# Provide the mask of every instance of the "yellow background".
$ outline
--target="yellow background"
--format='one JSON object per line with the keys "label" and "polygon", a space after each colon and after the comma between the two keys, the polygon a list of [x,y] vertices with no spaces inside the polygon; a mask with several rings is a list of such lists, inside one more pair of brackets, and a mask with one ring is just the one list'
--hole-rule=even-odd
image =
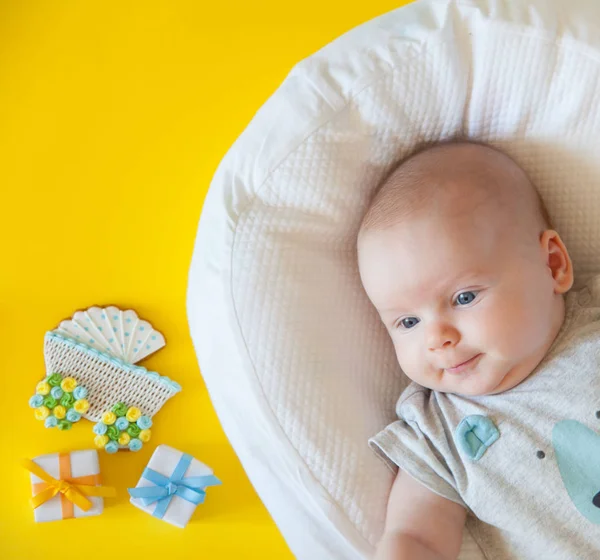
{"label": "yellow background", "polygon": [[[54,2],[3,0],[0,4],[0,366],[2,403],[0,446],[0,557],[6,560],[48,557],[91,558],[292,558],[283,539],[252,488],[221,429],[201,378],[186,323],[185,304],[187,273],[202,202],[216,166],[233,141],[295,63],[354,26],[406,3],[402,0],[304,0],[301,4],[274,0],[212,2],[202,0]],[[168,346],[142,364],[180,382],[184,389],[158,413],[151,443],[138,453],[100,454],[104,483],[118,487],[119,498],[106,501],[107,510],[99,517],[35,525],[28,501],[30,494],[29,474],[17,465],[18,458],[92,446],[91,423],[84,421],[65,434],[36,423],[26,402],[44,373],[43,336],[79,308],[110,304],[134,309],[165,334]],[[207,499],[184,531],[155,519],[128,504],[126,488],[136,482],[153,449],[160,441],[186,451],[212,466],[224,486],[209,489]]]}

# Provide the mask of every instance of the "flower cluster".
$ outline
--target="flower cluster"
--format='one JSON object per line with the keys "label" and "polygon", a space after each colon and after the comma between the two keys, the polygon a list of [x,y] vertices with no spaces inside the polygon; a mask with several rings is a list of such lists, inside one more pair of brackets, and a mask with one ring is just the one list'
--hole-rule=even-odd
{"label": "flower cluster", "polygon": [[64,377],[59,373],[53,373],[37,384],[36,389],[36,394],[30,398],[29,404],[34,410],[35,418],[44,422],[45,427],[49,428],[56,427],[61,430],[67,430],[71,428],[73,423],[78,422],[87,411],[90,405],[86,399],[87,391],[84,386],[79,386],[76,380],[71,377]]}
{"label": "flower cluster", "polygon": [[137,407],[128,407],[125,403],[119,402],[112,409],[103,413],[100,421],[94,426],[93,430],[96,435],[94,441],[97,447],[102,448],[109,453],[114,453],[120,449],[128,449],[132,451],[139,451],[145,442],[150,441],[152,421],[150,417],[143,415]]}

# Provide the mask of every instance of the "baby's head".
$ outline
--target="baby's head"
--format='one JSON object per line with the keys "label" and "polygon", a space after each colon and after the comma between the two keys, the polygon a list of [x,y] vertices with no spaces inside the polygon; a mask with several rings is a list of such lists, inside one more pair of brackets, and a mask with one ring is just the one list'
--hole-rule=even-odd
{"label": "baby's head", "polygon": [[469,142],[450,142],[422,150],[400,164],[382,184],[363,219],[358,238],[359,269],[364,288],[391,335],[401,369],[414,381],[433,390],[469,395],[493,394],[510,389],[526,378],[543,359],[559,331],[564,318],[564,294],[571,288],[573,281],[572,265],[567,251],[557,232],[551,229],[548,217],[538,193],[520,167],[506,155],[488,146]]}

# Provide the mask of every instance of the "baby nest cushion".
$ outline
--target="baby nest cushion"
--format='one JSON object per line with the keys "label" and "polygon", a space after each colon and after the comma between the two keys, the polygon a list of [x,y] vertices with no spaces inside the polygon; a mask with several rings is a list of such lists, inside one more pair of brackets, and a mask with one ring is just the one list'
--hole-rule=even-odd
{"label": "baby nest cushion", "polygon": [[[218,416],[249,477],[298,559],[360,559],[370,557],[382,532],[388,493],[394,475],[368,448],[367,439],[395,419],[394,405],[407,380],[398,367],[389,338],[361,288],[356,262],[355,239],[360,221],[375,187],[397,161],[418,143],[463,135],[499,146],[523,166],[540,190],[552,218],[570,250],[579,284],[590,274],[600,272],[600,161],[598,157],[600,54],[600,4],[584,0],[423,0],[375,19],[351,31],[295,67],[228,152],[217,171],[204,204],[190,270],[187,305],[190,327],[202,374]],[[483,558],[471,535],[466,530],[461,559],[473,560]]]}

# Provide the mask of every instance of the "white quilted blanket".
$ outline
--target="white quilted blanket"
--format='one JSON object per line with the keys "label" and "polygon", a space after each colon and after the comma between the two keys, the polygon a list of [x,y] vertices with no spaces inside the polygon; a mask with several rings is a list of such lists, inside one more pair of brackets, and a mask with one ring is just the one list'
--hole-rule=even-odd
{"label": "white quilted blanket", "polygon": [[[205,201],[189,278],[188,305],[189,322],[202,373],[220,419],[251,480],[298,559],[367,559],[382,531],[385,503],[393,476],[367,448],[367,438],[394,418],[393,406],[406,381],[397,367],[390,342],[361,288],[355,262],[355,237],[359,221],[372,191],[391,165],[418,141],[444,138],[460,132],[492,143],[507,151],[526,169],[540,189],[556,225],[569,246],[580,282],[590,272],[600,272],[600,220],[600,151],[597,137],[600,126],[600,3],[592,0],[423,0],[360,26],[295,67],[277,92],[264,105],[221,163]],[[468,533],[462,559],[482,558]]]}

